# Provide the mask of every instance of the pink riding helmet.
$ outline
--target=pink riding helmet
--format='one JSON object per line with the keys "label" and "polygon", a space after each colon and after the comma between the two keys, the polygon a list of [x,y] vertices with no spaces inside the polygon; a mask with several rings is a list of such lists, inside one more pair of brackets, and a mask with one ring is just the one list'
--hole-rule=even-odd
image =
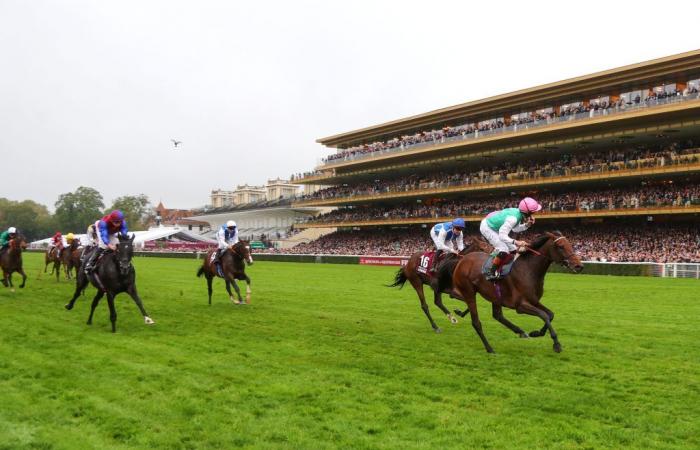
{"label": "pink riding helmet", "polygon": [[526,214],[529,214],[540,211],[543,206],[534,199],[530,197],[526,197],[520,201],[518,207],[520,211]]}

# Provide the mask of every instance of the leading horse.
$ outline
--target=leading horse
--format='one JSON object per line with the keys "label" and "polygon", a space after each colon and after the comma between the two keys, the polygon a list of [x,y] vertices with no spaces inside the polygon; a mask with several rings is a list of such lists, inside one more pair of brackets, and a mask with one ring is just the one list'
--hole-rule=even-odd
{"label": "leading horse", "polygon": [[443,304],[441,293],[447,293],[453,295],[452,288],[452,274],[461,256],[477,251],[486,252],[491,248],[487,242],[478,238],[473,238],[471,244],[461,251],[459,256],[448,253],[444,255],[439,263],[434,276],[417,270],[421,263],[422,252],[416,252],[409,259],[406,265],[396,272],[394,283],[388,286],[402,288],[406,281],[409,281],[419,297],[422,309],[429,321],[436,334],[442,331],[433,320],[426,302],[423,286],[427,284],[432,288],[434,295],[434,303],[447,317],[451,323],[456,324],[457,320]]}
{"label": "leading horse", "polygon": [[148,315],[137,292],[135,281],[135,270],[131,262],[133,255],[133,241],[135,236],[129,237],[119,233],[117,246],[115,251],[108,251],[102,255],[90,277],[82,270],[78,270],[76,278],[76,290],[71,300],[65,306],[66,310],[71,310],[76,300],[83,292],[90,282],[97,288],[97,292],[92,302],[91,309],[87,324],[91,325],[95,310],[101,298],[106,294],[110,313],[110,319],[112,327],[112,332],[116,332],[116,322],[117,316],[114,301],[117,294],[124,292],[130,295],[144,318],[145,324],[150,325],[155,323]]}
{"label": "leading horse", "polygon": [[[484,335],[476,306],[476,293],[492,303],[492,313],[494,318],[522,338],[543,336],[549,330],[555,352],[561,352],[561,347],[557,335],[551,324],[555,314],[540,302],[544,291],[544,281],[545,275],[552,262],[558,263],[578,274],[584,267],[580,258],[574,251],[569,241],[560,232],[548,232],[535,238],[528,249],[514,262],[511,274],[499,281],[488,281],[483,274],[483,267],[489,255],[485,253],[472,253],[464,256],[456,266],[453,276],[454,289],[468,306],[468,312],[454,311],[462,316],[470,313],[473,327],[481,339],[487,352],[493,353],[493,349]],[[541,318],[545,324],[541,329],[528,334],[504,317],[502,311],[503,306],[514,309],[520,314],[527,314]]]}
{"label": "leading horse", "polygon": [[11,277],[14,272],[19,273],[22,277],[21,289],[25,287],[27,277],[22,266],[22,251],[28,246],[23,236],[18,235],[14,238],[10,239],[8,247],[0,252],[0,266],[2,269],[3,275],[2,284],[6,287],[10,287],[13,292],[14,290]]}
{"label": "leading horse", "polygon": [[[236,283],[236,279],[246,281],[246,296],[245,303],[249,304],[250,300],[251,290],[250,286],[251,280],[245,273],[245,262],[249,265],[253,265],[253,260],[248,241],[242,240],[237,243],[229,246],[220,258],[220,262],[222,274],[219,273],[213,260],[215,250],[209,251],[197,273],[198,278],[204,275],[207,281],[209,304],[211,306],[212,286],[212,279],[217,276],[224,278],[226,285],[226,289],[229,295],[230,300],[235,304],[239,304],[243,303],[239,287]],[[239,300],[235,300],[230,289],[232,283]]]}

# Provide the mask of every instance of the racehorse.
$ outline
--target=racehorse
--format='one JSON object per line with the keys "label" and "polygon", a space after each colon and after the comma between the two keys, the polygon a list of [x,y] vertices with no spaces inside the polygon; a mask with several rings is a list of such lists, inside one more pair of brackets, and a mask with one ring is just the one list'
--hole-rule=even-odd
{"label": "racehorse", "polygon": [[[454,289],[468,306],[468,311],[454,311],[463,317],[468,312],[471,316],[472,325],[479,336],[487,352],[493,353],[493,349],[483,333],[476,305],[476,293],[492,303],[492,314],[495,319],[522,338],[543,336],[549,330],[555,352],[561,352],[561,345],[551,324],[555,314],[539,301],[543,295],[545,274],[552,262],[558,263],[578,274],[584,267],[580,258],[574,251],[569,241],[560,232],[547,232],[535,238],[525,252],[519,255],[509,275],[501,280],[487,281],[483,273],[483,267],[489,255],[485,253],[473,253],[466,255],[458,262],[453,275]],[[503,306],[514,309],[520,314],[525,314],[540,317],[545,324],[541,329],[528,334],[504,317],[502,311]]]}
{"label": "racehorse", "polygon": [[62,260],[62,255],[63,251],[57,247],[53,247],[46,250],[45,257],[45,266],[44,273],[46,273],[49,264],[53,263],[53,268],[49,275],[52,275],[55,271],[57,281],[59,281],[60,272],[60,268]]}
{"label": "racehorse", "polygon": [[80,257],[82,252],[82,248],[80,248],[80,243],[78,239],[74,239],[69,246],[64,249],[61,255],[62,263],[64,267],[66,278],[70,280],[71,278],[71,272],[73,268],[76,268],[76,274],[79,269],[80,265]]}
{"label": "racehorse", "polygon": [[91,275],[87,275],[84,270],[78,270],[76,278],[76,290],[71,300],[65,306],[66,310],[71,310],[76,300],[91,282],[98,290],[92,302],[91,309],[87,324],[91,325],[95,310],[101,298],[106,294],[110,313],[110,319],[113,333],[116,332],[116,322],[117,316],[114,301],[117,294],[124,292],[128,293],[136,304],[144,319],[145,324],[150,325],[155,323],[148,315],[137,292],[135,281],[135,270],[131,261],[133,254],[133,245],[134,235],[130,238],[126,235],[118,234],[119,241],[115,251],[108,251],[103,254]]}
{"label": "racehorse", "polygon": [[[229,295],[230,300],[235,304],[239,304],[243,303],[240,290],[235,280],[246,280],[246,294],[245,303],[249,304],[250,300],[251,290],[250,286],[251,280],[245,273],[245,262],[249,265],[253,265],[253,259],[250,250],[250,246],[248,241],[242,240],[237,243],[229,246],[220,258],[220,263],[223,275],[219,275],[216,265],[213,261],[213,255],[218,250],[210,250],[207,254],[202,264],[197,273],[197,277],[206,276],[209,300],[209,305],[211,305],[212,288],[212,279],[217,276],[224,278],[226,285],[226,289]],[[232,283],[239,300],[234,300],[230,287]]]}
{"label": "racehorse", "polygon": [[80,241],[77,239],[73,239],[69,246],[64,249],[62,257],[63,262],[63,266],[66,272],[66,279],[71,280],[71,273],[75,267],[76,275],[80,269],[80,257],[83,252],[83,248],[80,244]]}
{"label": "racehorse", "polygon": [[448,253],[444,255],[439,263],[434,276],[422,273],[417,270],[421,263],[422,252],[416,252],[409,259],[406,265],[397,271],[394,283],[388,286],[402,288],[406,281],[409,281],[419,297],[422,309],[429,321],[436,334],[442,331],[433,320],[426,302],[423,285],[430,285],[434,294],[434,303],[447,317],[451,323],[456,324],[457,320],[443,304],[441,293],[448,293],[452,295],[452,274],[461,256],[478,251],[486,252],[490,250],[489,244],[482,239],[474,238],[469,246],[460,252],[460,256]]}
{"label": "racehorse", "polygon": [[22,282],[19,288],[24,288],[27,277],[22,267],[22,252],[27,246],[26,241],[23,236],[18,235],[9,241],[9,245],[0,255],[0,267],[2,268],[3,276],[2,282],[5,287],[10,287],[14,293],[14,289],[11,278],[13,272],[18,272],[22,277]]}

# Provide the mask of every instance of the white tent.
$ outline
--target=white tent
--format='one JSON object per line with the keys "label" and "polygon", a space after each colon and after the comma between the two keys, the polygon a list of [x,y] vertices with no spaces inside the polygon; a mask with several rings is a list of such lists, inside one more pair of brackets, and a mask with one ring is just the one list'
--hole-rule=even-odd
{"label": "white tent", "polygon": [[[134,243],[137,248],[142,247],[145,242],[155,240],[166,238],[174,238],[182,241],[197,242],[216,243],[216,241],[200,234],[177,226],[171,227],[161,226],[159,227],[153,227],[145,231],[139,231],[129,232],[130,235],[135,235]],[[30,248],[39,248],[47,246],[51,238],[47,238],[29,243]],[[87,239],[85,234],[74,234],[75,238],[80,239],[81,244],[87,243]]]}

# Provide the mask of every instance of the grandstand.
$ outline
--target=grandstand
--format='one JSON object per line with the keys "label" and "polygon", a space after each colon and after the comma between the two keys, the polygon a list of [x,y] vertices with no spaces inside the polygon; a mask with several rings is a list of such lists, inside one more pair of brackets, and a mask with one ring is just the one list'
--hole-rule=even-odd
{"label": "grandstand", "polygon": [[[296,179],[295,183],[328,186],[294,201],[292,207],[337,207],[335,211],[297,222],[296,229],[336,226],[340,230],[317,241],[296,247],[293,252],[344,253],[344,249],[365,254],[407,254],[430,245],[427,227],[460,215],[473,224],[469,231],[478,233],[476,223],[492,209],[515,205],[522,196],[529,195],[542,200],[546,208],[538,217],[537,230],[562,228],[586,259],[594,260],[699,262],[700,176],[700,50],[698,50],[465,103],[316,140],[336,151],[320,161],[315,169]],[[377,235],[380,242],[375,248],[367,244]]]}

